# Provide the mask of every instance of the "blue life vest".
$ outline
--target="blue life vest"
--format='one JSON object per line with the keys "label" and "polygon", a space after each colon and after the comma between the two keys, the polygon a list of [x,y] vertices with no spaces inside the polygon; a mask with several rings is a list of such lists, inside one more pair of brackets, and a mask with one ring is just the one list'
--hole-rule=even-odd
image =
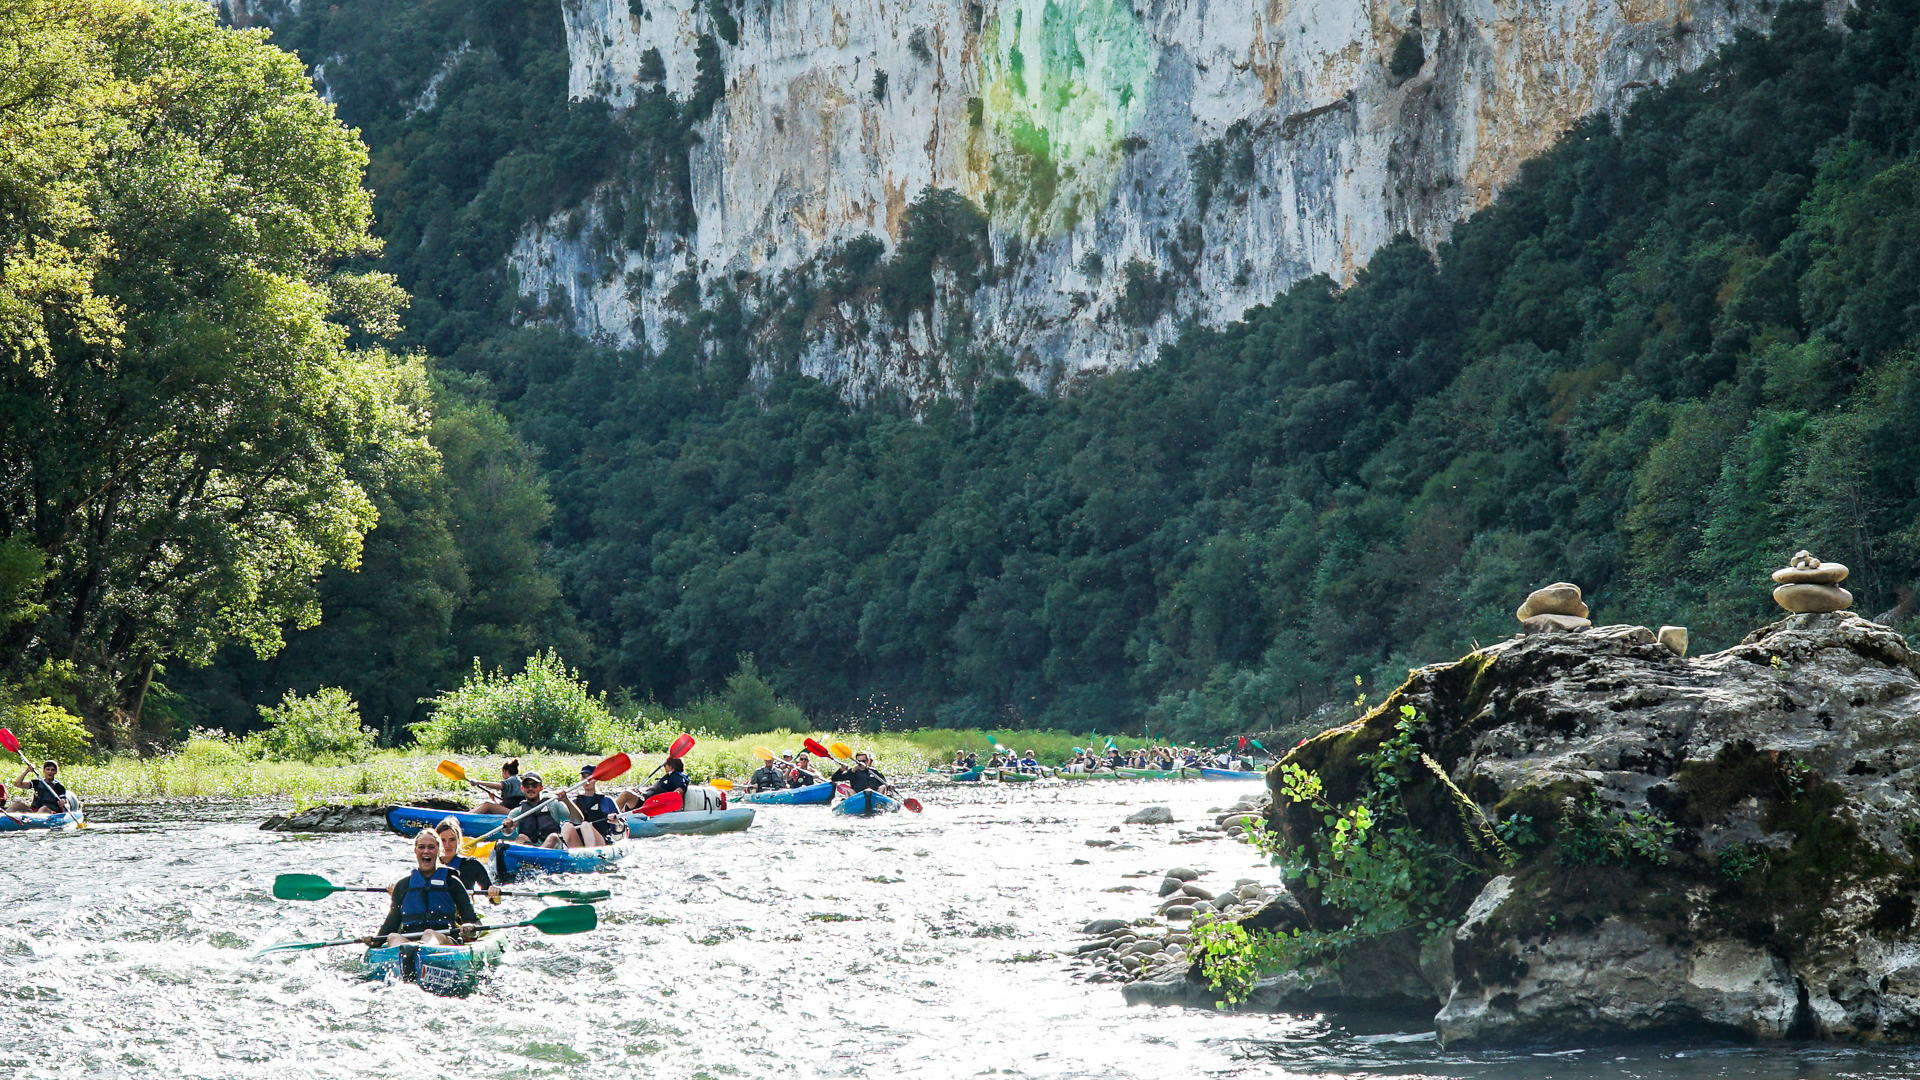
{"label": "blue life vest", "polygon": [[410,873],[407,892],[401,903],[401,932],[410,933],[428,929],[450,929],[457,919],[457,908],[450,889],[461,887],[450,868],[441,867],[429,878],[424,877],[417,868]]}

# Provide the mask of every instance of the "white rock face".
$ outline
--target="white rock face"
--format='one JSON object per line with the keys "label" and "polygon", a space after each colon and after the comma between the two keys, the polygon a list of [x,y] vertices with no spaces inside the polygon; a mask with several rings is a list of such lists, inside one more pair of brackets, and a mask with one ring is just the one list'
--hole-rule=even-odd
{"label": "white rock face", "polygon": [[[991,212],[996,275],[970,296],[947,288],[933,306],[896,323],[857,299],[810,321],[801,366],[859,397],[883,385],[936,394],[956,376],[954,318],[971,316],[964,347],[996,354],[1032,386],[1052,386],[1081,373],[1146,363],[1184,318],[1225,322],[1312,273],[1347,280],[1399,231],[1432,246],[1584,115],[1622,109],[1635,92],[1699,63],[1740,28],[1764,29],[1770,4],[1751,0],[1269,0],[920,0],[732,0],[739,42],[719,45],[726,87],[691,154],[692,225],[633,251],[592,239],[604,207],[561,214],[524,234],[511,258],[523,292],[588,334],[660,344],[674,312],[664,300],[681,273],[734,282],[751,312],[779,285],[864,232],[896,245],[911,201],[928,185],[958,191]],[[646,89],[645,53],[658,50],[666,89],[683,100],[695,86],[697,41],[716,30],[709,0],[565,0],[572,93],[627,107]],[[1124,300],[1130,259],[1167,278],[1173,297],[1148,323]]]}

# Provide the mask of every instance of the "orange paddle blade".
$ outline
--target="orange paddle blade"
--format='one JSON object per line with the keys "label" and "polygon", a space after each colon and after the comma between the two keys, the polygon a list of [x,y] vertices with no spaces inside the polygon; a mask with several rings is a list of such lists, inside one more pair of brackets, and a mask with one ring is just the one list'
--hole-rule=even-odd
{"label": "orange paddle blade", "polygon": [[442,760],[437,767],[437,773],[455,781],[466,781],[466,774],[464,768],[456,762],[449,760]]}
{"label": "orange paddle blade", "polygon": [[759,746],[753,747],[753,753],[764,761],[772,761],[776,755],[770,749]]}
{"label": "orange paddle blade", "polygon": [[591,775],[596,782],[611,779],[624,774],[631,769],[631,761],[628,755],[622,751],[602,761],[594,770]]}
{"label": "orange paddle blade", "polygon": [[833,757],[844,760],[852,758],[853,753],[850,746],[842,742],[834,742],[830,747]]}
{"label": "orange paddle blade", "polygon": [[730,780],[723,778],[715,778],[709,781],[710,786],[717,788],[723,791],[731,791],[735,785]]}

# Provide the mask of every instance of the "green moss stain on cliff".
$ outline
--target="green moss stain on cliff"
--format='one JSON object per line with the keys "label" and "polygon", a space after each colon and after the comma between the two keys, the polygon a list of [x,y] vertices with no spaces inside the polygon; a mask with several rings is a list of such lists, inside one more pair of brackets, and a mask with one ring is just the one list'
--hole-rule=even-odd
{"label": "green moss stain on cliff", "polygon": [[1130,134],[1143,109],[1156,61],[1143,26],[1129,6],[1107,0],[1016,0],[1002,7],[982,34],[979,56],[982,116],[973,136],[984,143],[986,166],[980,198],[1000,225],[1034,236],[1057,232],[1093,215],[1108,199],[1122,164],[1121,141]]}

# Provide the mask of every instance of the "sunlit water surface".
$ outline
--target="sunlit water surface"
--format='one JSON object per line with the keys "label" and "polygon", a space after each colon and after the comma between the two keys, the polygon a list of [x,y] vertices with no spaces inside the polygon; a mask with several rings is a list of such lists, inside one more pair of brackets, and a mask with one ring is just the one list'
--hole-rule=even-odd
{"label": "sunlit water surface", "polygon": [[[258,831],[268,802],[95,808],[100,823],[78,833],[0,836],[8,873],[0,876],[0,957],[14,1000],[0,1032],[0,1067],[56,1077],[537,1077],[541,1076],[1174,1077],[1802,1078],[1920,1076],[1920,1055],[1897,1049],[1702,1046],[1598,1047],[1555,1053],[1442,1052],[1427,1032],[1355,1033],[1313,1018],[1126,1007],[1116,986],[1077,982],[1065,961],[1086,918],[1148,914],[1152,892],[1107,893],[1124,883],[1152,887],[1170,865],[1208,870],[1207,883],[1273,876],[1248,849],[1228,841],[1177,843],[1183,832],[1246,789],[1236,784],[1133,783],[920,790],[927,812],[853,821],[814,807],[762,807],[751,831],[723,837],[663,837],[616,870],[579,881],[613,890],[597,932],[564,938],[516,929],[504,962],[468,1000],[435,999],[410,986],[359,981],[356,947],[254,958],[261,945],[370,933],[385,910],[379,895],[340,894],[316,904],[273,901],[270,882],[277,872],[317,873],[341,884],[388,884],[407,869],[406,842],[391,835],[302,836]],[[1109,827],[1149,803],[1171,806],[1177,825]],[[531,916],[537,900],[491,909],[494,922]]]}

